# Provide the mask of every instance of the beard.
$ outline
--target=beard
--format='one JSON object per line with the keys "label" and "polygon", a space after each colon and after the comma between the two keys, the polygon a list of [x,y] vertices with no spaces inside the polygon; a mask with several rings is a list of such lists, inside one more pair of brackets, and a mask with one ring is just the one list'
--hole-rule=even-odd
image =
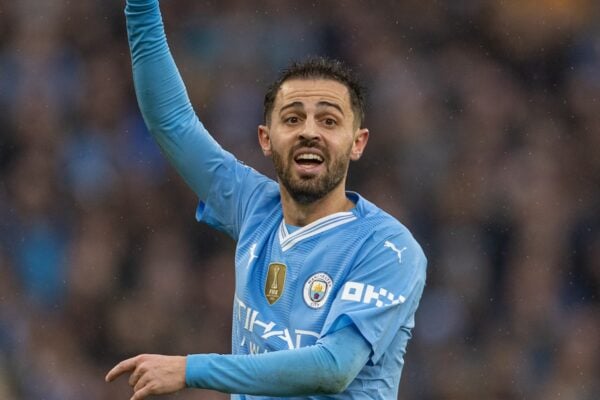
{"label": "beard", "polygon": [[328,153],[321,149],[325,157],[325,173],[318,175],[303,177],[294,176],[293,171],[293,154],[295,150],[300,147],[316,147],[313,145],[302,143],[291,149],[287,158],[287,162],[283,155],[272,149],[272,156],[275,168],[279,181],[297,203],[305,205],[312,203],[326,196],[344,180],[348,169],[349,161],[349,151],[341,157],[335,159],[329,162]]}

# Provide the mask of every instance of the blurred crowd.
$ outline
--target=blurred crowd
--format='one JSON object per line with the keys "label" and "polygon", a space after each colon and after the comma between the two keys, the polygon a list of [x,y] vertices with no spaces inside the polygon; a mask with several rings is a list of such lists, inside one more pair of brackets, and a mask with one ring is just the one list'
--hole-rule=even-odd
{"label": "blurred crowd", "polygon": [[[269,161],[263,157],[256,142],[256,126],[262,122],[262,97],[268,84],[289,60],[315,54],[342,58],[355,67],[369,89],[367,119],[372,136],[363,160],[351,166],[349,186],[404,222],[422,244],[429,259],[428,282],[417,316],[417,327],[409,344],[400,392],[402,400],[502,400],[533,399],[598,400],[600,393],[600,8],[594,0],[421,1],[325,0],[305,3],[269,0],[162,1],[169,42],[198,115],[221,144],[248,164],[273,177]],[[0,399],[126,399],[130,393],[124,378],[109,386],[102,377],[118,360],[143,352],[173,354],[230,351],[234,242],[194,220],[196,199],[167,164],[146,131],[133,93],[122,1],[82,0],[0,0]],[[225,399],[225,395],[192,389],[170,397],[185,399]]]}

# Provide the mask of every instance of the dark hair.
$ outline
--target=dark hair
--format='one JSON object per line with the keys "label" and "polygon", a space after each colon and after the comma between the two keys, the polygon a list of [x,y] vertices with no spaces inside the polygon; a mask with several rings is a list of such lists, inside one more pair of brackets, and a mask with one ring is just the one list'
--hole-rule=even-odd
{"label": "dark hair", "polygon": [[324,79],[333,80],[339,82],[347,87],[349,92],[351,104],[357,125],[360,125],[364,119],[365,99],[364,89],[359,82],[357,77],[347,65],[338,60],[321,57],[311,57],[301,61],[295,61],[287,68],[282,70],[277,80],[269,86],[264,99],[264,118],[266,123],[270,123],[270,116],[273,110],[275,99],[282,84],[286,81],[292,79]]}

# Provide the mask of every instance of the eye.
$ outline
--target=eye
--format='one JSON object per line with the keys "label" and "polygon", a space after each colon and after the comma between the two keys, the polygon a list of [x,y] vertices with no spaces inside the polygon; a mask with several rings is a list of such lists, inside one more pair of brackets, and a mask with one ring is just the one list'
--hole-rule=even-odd
{"label": "eye", "polygon": [[328,127],[333,127],[337,125],[337,121],[335,119],[331,118],[325,118],[323,121],[324,125]]}
{"label": "eye", "polygon": [[292,124],[290,125],[296,124],[300,121],[299,117],[295,116],[290,116],[283,119],[286,124]]}

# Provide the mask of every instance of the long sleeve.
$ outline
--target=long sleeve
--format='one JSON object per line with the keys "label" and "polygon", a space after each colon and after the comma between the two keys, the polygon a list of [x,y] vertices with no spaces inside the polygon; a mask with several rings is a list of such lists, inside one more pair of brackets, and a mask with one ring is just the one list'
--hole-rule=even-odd
{"label": "long sleeve", "polygon": [[353,325],[345,327],[322,338],[315,345],[297,349],[250,355],[221,355],[215,354],[191,355],[187,357],[186,374],[186,384],[190,387],[210,389],[228,393],[239,393],[280,397],[338,393],[346,388],[364,366],[369,357],[371,349],[368,343]]}
{"label": "long sleeve", "polygon": [[167,157],[194,192],[203,200],[207,197],[214,171],[220,166],[226,153],[210,135],[203,126],[195,114],[187,94],[186,89],[168,47],[160,12],[158,0],[127,0],[125,11],[129,43],[132,61],[134,85],[139,105],[147,127]]}

